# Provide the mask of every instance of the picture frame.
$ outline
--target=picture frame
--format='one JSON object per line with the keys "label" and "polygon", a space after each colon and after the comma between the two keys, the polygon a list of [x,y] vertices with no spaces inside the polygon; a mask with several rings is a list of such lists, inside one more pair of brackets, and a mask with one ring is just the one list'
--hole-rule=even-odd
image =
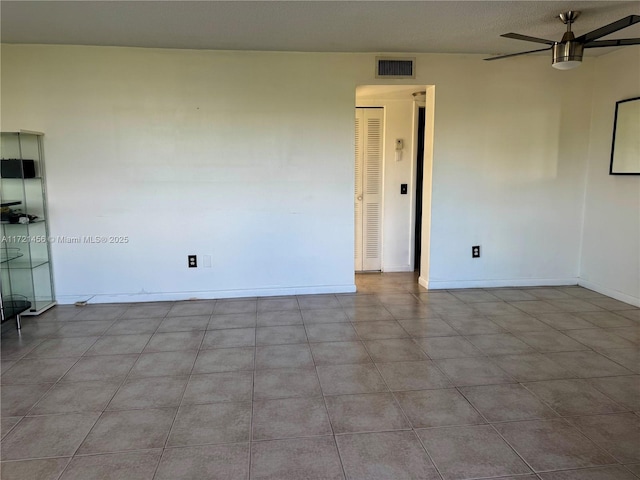
{"label": "picture frame", "polygon": [[640,175],[640,97],[634,97],[616,102],[614,120],[609,175]]}

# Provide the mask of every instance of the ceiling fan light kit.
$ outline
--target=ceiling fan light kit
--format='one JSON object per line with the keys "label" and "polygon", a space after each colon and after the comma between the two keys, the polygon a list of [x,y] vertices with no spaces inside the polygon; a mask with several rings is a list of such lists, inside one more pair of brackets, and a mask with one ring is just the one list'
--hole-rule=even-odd
{"label": "ceiling fan light kit", "polygon": [[504,34],[503,37],[528,41],[550,45],[546,48],[488,58],[484,60],[495,60],[548,50],[552,50],[552,67],[561,70],[568,70],[579,66],[582,62],[583,53],[585,48],[611,47],[640,44],[640,38],[612,40],[596,41],[598,39],[640,22],[640,15],[630,15],[612,23],[587,33],[576,38],[571,30],[571,26],[581,13],[577,11],[569,11],[560,14],[558,18],[567,25],[567,29],[560,42],[513,33]]}

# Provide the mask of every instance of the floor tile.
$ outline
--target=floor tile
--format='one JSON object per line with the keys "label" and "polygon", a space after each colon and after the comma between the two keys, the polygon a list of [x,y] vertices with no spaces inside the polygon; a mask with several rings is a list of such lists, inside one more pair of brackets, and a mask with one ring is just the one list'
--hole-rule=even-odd
{"label": "floor tile", "polygon": [[83,413],[79,414],[43,416],[23,418],[3,440],[1,455],[3,460],[10,460],[34,458],[69,456],[73,454],[96,422],[100,413]]}
{"label": "floor tile", "polygon": [[640,349],[636,348],[629,348],[627,349],[622,349],[602,350],[601,354],[605,356],[635,373],[640,373]]}
{"label": "floor tile", "polygon": [[494,385],[462,387],[459,390],[480,413],[490,422],[496,422],[557,417],[557,414],[521,385],[515,384],[507,384],[505,385]]}
{"label": "floor tile", "polygon": [[573,296],[557,288],[547,287],[536,287],[524,289],[522,290],[538,299],[569,299]]}
{"label": "floor tile", "polygon": [[289,326],[281,326],[259,327],[256,330],[256,345],[274,345],[287,344],[306,343],[307,339],[305,327],[301,325],[293,325]]}
{"label": "floor tile", "polygon": [[633,305],[607,297],[602,297],[598,298],[589,299],[589,302],[600,307],[608,310],[621,311],[629,310],[634,309]]}
{"label": "floor tile", "polygon": [[471,343],[487,355],[500,355],[517,354],[532,353],[535,351],[529,346],[511,334],[493,334],[491,335],[474,335],[466,337]]}
{"label": "floor tile", "polygon": [[216,403],[204,405],[182,405],[179,410],[167,442],[167,446],[195,445],[204,444],[218,444],[244,442],[249,441],[249,435],[251,415],[251,403]]}
{"label": "floor tile", "polygon": [[316,365],[354,364],[359,363],[365,363],[372,362],[372,361],[362,342],[337,342],[313,343],[310,345]]}
{"label": "floor tile", "polygon": [[330,294],[326,295],[322,294],[323,295],[302,295],[297,297],[297,299],[300,309],[306,310],[310,309],[333,308],[337,308],[342,307],[335,295]]}
{"label": "floor tile", "polygon": [[447,375],[454,385],[459,386],[497,384],[506,383],[513,383],[514,379],[509,375],[488,359],[481,357],[475,357],[473,358],[456,358],[450,359],[434,360],[437,366]]}
{"label": "floor tile", "polygon": [[23,357],[44,341],[44,338],[27,337],[27,335],[22,335],[19,337],[2,337],[2,348],[0,352],[0,356],[4,360],[14,359],[17,360]]}
{"label": "floor tile", "polygon": [[573,330],[565,332],[566,334],[579,342],[584,344],[596,350],[601,349],[630,348],[636,345],[632,342],[602,329],[594,328],[595,329]]}
{"label": "floor tile", "polygon": [[206,315],[201,315],[197,316],[169,317],[164,319],[158,328],[157,332],[167,332],[190,331],[195,331],[206,330],[210,320],[210,316]]}
{"label": "floor tile", "polygon": [[252,398],[253,376],[252,372],[227,372],[223,373],[216,373],[197,375],[192,375],[189,380],[182,402],[183,405],[192,404],[202,404],[222,402],[250,402]]}
{"label": "floor tile", "polygon": [[375,295],[346,294],[345,294],[340,294],[336,296],[339,303],[343,308],[362,307],[381,305],[379,301]]}
{"label": "floor tile", "polygon": [[159,448],[163,447],[176,413],[176,408],[164,408],[162,409],[154,409],[104,412],[78,450],[78,454],[105,453],[132,450]]}
{"label": "floor tile", "polygon": [[304,397],[321,396],[322,393],[315,369],[311,367],[305,368],[286,368],[270,370],[258,370],[255,375],[254,384],[254,399],[259,400],[294,397]]}
{"label": "floor tile", "polygon": [[455,329],[459,334],[466,335],[502,334],[506,332],[503,328],[490,320],[486,317],[478,316],[447,316],[443,317],[445,321]]}
{"label": "floor tile", "polygon": [[109,404],[106,410],[126,410],[152,408],[173,407],[179,406],[183,394],[188,380],[188,376],[176,376],[172,377],[153,377],[134,379],[128,379],[120,388]]}
{"label": "floor tile", "polygon": [[579,299],[571,298],[573,299],[553,299],[547,300],[550,304],[558,308],[562,311],[570,312],[574,313],[577,312],[581,312],[600,311],[603,309],[592,302]]}
{"label": "floor tile", "polygon": [[561,332],[553,330],[545,330],[547,331],[529,332],[520,332],[514,333],[515,336],[533,348],[541,352],[552,352],[573,351],[586,350],[588,347],[574,340]]}
{"label": "floor tile", "polygon": [[398,392],[394,394],[402,409],[414,428],[418,428],[460,425],[466,425],[486,423],[482,417],[456,389],[440,389],[438,390],[430,390],[403,392]]}
{"label": "floor tile", "polygon": [[418,435],[445,480],[499,476],[530,473],[531,471],[527,466],[500,437],[490,426],[486,425],[473,426],[451,427],[417,430]]}
{"label": "floor tile", "polygon": [[413,479],[432,480],[440,480],[440,477],[416,436],[413,432],[386,432],[382,433],[373,433],[342,435],[335,437],[347,478],[355,480],[409,480]]}
{"label": "floor tile", "polygon": [[246,348],[231,348],[204,350],[199,350],[192,372],[193,374],[210,373],[232,371],[253,370],[254,366],[254,348],[248,347]]}
{"label": "floor tile", "polygon": [[407,361],[426,360],[427,356],[422,351],[411,339],[387,339],[383,340],[372,340],[364,342],[367,349],[370,355],[375,362],[386,362]]}
{"label": "floor tile", "polygon": [[479,312],[472,307],[471,305],[458,300],[456,302],[438,303],[435,304],[431,303],[429,305],[433,312],[446,320],[453,317],[476,317],[480,316]]}
{"label": "floor tile", "polygon": [[445,336],[443,337],[419,338],[414,340],[427,354],[431,359],[459,358],[485,355],[471,343],[462,336]]}
{"label": "floor tile", "polygon": [[26,384],[53,383],[59,380],[79,359],[72,356],[71,358],[33,359],[23,359],[18,361],[9,369],[1,374],[2,384]]}
{"label": "floor tile", "polygon": [[524,460],[537,472],[585,467],[592,467],[616,463],[613,458],[580,433],[577,429],[568,424],[563,420],[538,420],[498,424],[494,426],[499,432]]}
{"label": "floor tile", "polygon": [[195,361],[197,353],[196,351],[178,351],[176,352],[168,352],[146,353],[141,354],[136,363],[131,370],[130,375],[133,378],[159,376],[173,376],[186,375],[190,373]]}
{"label": "floor tile", "polygon": [[137,318],[135,319],[122,319],[114,323],[105,333],[105,335],[121,335],[144,334],[151,334],[155,332],[162,322],[162,318]]}
{"label": "floor tile", "polygon": [[486,291],[481,290],[467,289],[461,290],[451,290],[450,293],[459,300],[468,303],[494,302],[499,300],[499,298]]}
{"label": "floor tile", "polygon": [[574,314],[577,316],[600,328],[609,328],[633,326],[638,325],[632,320],[624,317],[616,313],[607,311],[601,311],[597,312],[584,312]]}
{"label": "floor tile", "polygon": [[78,314],[74,316],[73,321],[95,321],[114,320],[120,318],[127,309],[125,306],[109,305],[111,306],[103,305],[87,305],[79,308]]}
{"label": "floor tile", "polygon": [[588,416],[570,418],[569,422],[580,430],[597,445],[604,449],[616,459],[619,463],[636,463],[640,462],[640,417],[630,413],[625,414]]}
{"label": "floor tile", "polygon": [[15,416],[11,417],[2,415],[0,419],[0,438],[4,438],[19,422],[23,417],[21,416]]}
{"label": "floor tile", "polygon": [[446,376],[437,368],[433,362],[428,361],[377,363],[377,367],[388,386],[393,391],[424,390],[452,387],[452,385]]}
{"label": "floor tile", "polygon": [[633,473],[640,478],[640,464],[635,464],[633,465],[627,465],[624,467]]}
{"label": "floor tile", "polygon": [[119,386],[119,383],[95,382],[78,382],[76,383],[58,383],[41,399],[29,413],[31,415],[44,415],[70,413],[91,412],[102,412],[115,393]]}
{"label": "floor tile", "polygon": [[216,301],[182,301],[175,303],[167,315],[169,317],[191,316],[208,315],[212,315]]}
{"label": "floor tile", "polygon": [[333,437],[320,437],[300,439],[257,442],[252,446],[251,459],[251,480],[340,480],[344,478],[340,460]]}
{"label": "floor tile", "polygon": [[102,336],[85,352],[84,356],[93,355],[108,355],[131,354],[141,353],[151,338],[151,334],[131,334],[129,335],[114,335]]}
{"label": "floor tile", "polygon": [[292,398],[258,401],[254,402],[252,426],[253,430],[252,439],[256,440],[279,439],[297,437],[305,437],[323,435],[330,435],[332,431],[324,401],[321,396],[313,398]]}
{"label": "floor tile", "polygon": [[602,467],[574,470],[566,470],[557,472],[541,473],[539,477],[543,480],[635,480],[634,476],[622,467],[614,466],[609,467]]}
{"label": "floor tile", "polygon": [[326,401],[330,419],[335,433],[349,433],[400,430],[405,430],[411,428],[391,394],[387,393],[366,394],[337,396],[326,397]]}
{"label": "floor tile", "polygon": [[185,332],[165,332],[167,333],[158,332],[153,335],[144,349],[145,353],[170,351],[191,350],[198,350],[202,342],[205,331],[187,331]]}
{"label": "floor tile", "polygon": [[69,461],[69,458],[64,457],[62,458],[56,458],[3,462],[0,466],[3,480],[57,480]]}
{"label": "floor tile", "polygon": [[162,318],[166,316],[170,310],[173,304],[169,302],[165,302],[160,304],[137,304],[127,309],[119,319],[139,319]]}
{"label": "floor tile", "polygon": [[325,395],[336,395],[358,393],[367,393],[387,391],[389,390],[373,363],[368,364],[335,365],[328,365],[316,367],[322,390]]}
{"label": "floor tile", "polygon": [[161,450],[151,450],[152,451],[82,456],[73,458],[60,480],[114,480],[122,478],[129,480],[152,480],[161,455]]}
{"label": "floor tile", "polygon": [[301,311],[295,310],[291,310],[289,311],[280,311],[258,312],[257,317],[257,326],[271,326],[294,325],[303,324]]}
{"label": "floor tile", "polygon": [[506,315],[490,315],[488,318],[493,322],[501,327],[505,330],[512,333],[521,332],[530,332],[547,331],[551,330],[550,326],[530,315],[524,314],[518,310],[517,313]]}
{"label": "floor tile", "polygon": [[0,399],[1,413],[2,417],[9,416],[25,416],[31,409],[51,388],[53,384],[49,383],[47,384],[4,385],[0,390]]}
{"label": "floor tile", "polygon": [[580,379],[576,379],[568,380],[554,380],[528,383],[522,384],[530,391],[561,415],[582,415],[611,413],[624,411],[625,409],[597,390],[589,384],[586,380]]}
{"label": "floor tile", "polygon": [[305,344],[295,344],[291,345],[262,346],[256,348],[256,369],[271,368],[297,368],[314,366],[313,360],[309,346]]}
{"label": "floor tile", "polygon": [[381,304],[386,305],[407,305],[416,304],[420,301],[413,295],[408,293],[384,293],[376,295]]}
{"label": "floor tile", "polygon": [[296,298],[294,297],[286,297],[282,298],[259,298],[257,302],[257,308],[258,312],[273,311],[298,310],[300,307]]}
{"label": "floor tile", "polygon": [[351,308],[346,308],[345,310],[350,320],[356,322],[384,320],[393,320],[393,316],[389,312],[384,306],[380,305],[375,306],[371,305],[372,306],[359,306]]}
{"label": "floor tile", "polygon": [[634,343],[638,347],[640,347],[640,324],[635,326],[627,327],[623,327],[607,328],[606,331],[614,334],[630,341]]}
{"label": "floor tile", "polygon": [[50,336],[55,337],[63,337],[67,338],[78,337],[83,337],[98,336],[104,334],[107,329],[113,325],[114,320],[109,320],[105,321],[78,321],[66,322]]}
{"label": "floor tile", "polygon": [[248,313],[224,314],[216,314],[212,315],[207,327],[208,330],[226,329],[237,328],[252,328],[256,326],[257,322],[257,317],[255,312],[250,312]]}
{"label": "floor tile", "polygon": [[353,325],[359,337],[364,340],[370,340],[385,339],[409,337],[409,336],[405,330],[401,327],[399,323],[394,320],[390,320],[386,321],[354,322]]}
{"label": "floor tile", "polygon": [[496,296],[502,300],[508,302],[517,301],[536,300],[536,297],[520,289],[514,288],[492,288],[490,291],[492,295]]}
{"label": "floor tile", "polygon": [[626,408],[634,410],[640,410],[640,375],[633,375],[631,376],[623,376],[603,378],[594,378],[587,380],[591,385],[610,398]]}
{"label": "floor tile", "polygon": [[249,444],[234,444],[230,445],[205,446],[173,448],[165,449],[154,480],[194,480],[198,479],[217,480],[247,479],[249,475]]}
{"label": "floor tile", "polygon": [[257,312],[257,300],[230,299],[228,300],[221,300],[217,301],[214,310],[214,314],[223,314],[242,313]]}
{"label": "floor tile", "polygon": [[26,358],[45,358],[68,357],[80,356],[90,348],[99,338],[94,336],[92,337],[79,337],[57,338],[46,339],[24,357]]}
{"label": "floor tile", "polygon": [[304,324],[327,323],[338,323],[347,322],[348,319],[345,313],[342,309],[337,308],[335,309],[326,309],[304,310],[302,311],[302,315]]}
{"label": "floor tile", "polygon": [[255,335],[256,329],[252,328],[237,328],[235,329],[207,330],[201,348],[206,349],[236,347],[247,347],[255,345]]}
{"label": "floor tile", "polygon": [[492,357],[492,361],[519,382],[559,379],[575,378],[575,374],[571,371],[563,367],[559,364],[540,354],[527,354],[523,355],[508,355]]}
{"label": "floor tile", "polygon": [[540,314],[551,313],[555,313],[562,312],[562,309],[547,302],[543,300],[536,300],[534,301],[521,301],[511,302],[511,306],[512,305],[526,313],[534,315]]}
{"label": "floor tile", "polygon": [[626,318],[628,318],[635,321],[640,321],[640,309],[631,309],[633,310],[629,310],[617,311],[618,314]]}
{"label": "floor tile", "polygon": [[139,356],[136,354],[126,355],[92,356],[80,358],[77,362],[62,379],[63,382],[78,382],[91,381],[114,382],[119,382],[123,381],[135,363]]}
{"label": "floor tile", "polygon": [[386,310],[397,320],[406,319],[420,319],[437,318],[438,314],[432,307],[421,303],[419,303],[412,305],[385,305]]}
{"label": "floor tile", "polygon": [[561,312],[563,313],[537,314],[535,317],[550,326],[561,331],[566,330],[592,328],[596,326],[572,313]]}
{"label": "floor tile", "polygon": [[516,316],[521,315],[521,311],[515,307],[503,301],[492,301],[490,302],[482,302],[474,303],[473,306],[480,314],[490,316]]}
{"label": "floor tile", "polygon": [[309,342],[330,342],[351,341],[355,341],[359,339],[357,334],[352,325],[348,323],[329,323],[325,324],[309,324],[305,326],[307,337]]}
{"label": "floor tile", "polygon": [[555,362],[572,371],[579,377],[583,378],[596,377],[615,375],[630,375],[632,372],[602,355],[592,351],[579,351],[575,352],[565,352],[544,354],[549,358]]}
{"label": "floor tile", "polygon": [[398,322],[409,335],[413,337],[437,337],[457,335],[457,332],[448,324],[444,321],[436,318],[431,318],[427,319],[419,319],[399,320]]}

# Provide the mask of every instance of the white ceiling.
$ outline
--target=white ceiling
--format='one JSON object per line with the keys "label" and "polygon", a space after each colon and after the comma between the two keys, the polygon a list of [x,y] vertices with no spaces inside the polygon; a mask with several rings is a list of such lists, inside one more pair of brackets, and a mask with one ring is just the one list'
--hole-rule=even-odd
{"label": "white ceiling", "polygon": [[[5,43],[69,44],[198,49],[327,52],[402,52],[503,54],[542,48],[540,44],[502,38],[500,34],[514,32],[559,41],[565,28],[556,15],[570,9],[583,11],[573,28],[578,35],[632,14],[640,14],[640,1],[333,1],[329,0],[313,1],[186,1],[15,1],[1,0],[0,5],[0,40]],[[640,38],[639,23],[607,38]],[[612,48],[598,48],[587,51],[593,55],[608,53]]]}

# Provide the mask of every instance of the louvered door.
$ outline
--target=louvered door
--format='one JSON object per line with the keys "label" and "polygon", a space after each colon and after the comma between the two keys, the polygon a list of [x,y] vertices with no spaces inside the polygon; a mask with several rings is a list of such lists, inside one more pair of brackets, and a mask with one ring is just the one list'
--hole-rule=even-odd
{"label": "louvered door", "polygon": [[356,108],[355,128],[356,132],[355,144],[355,271],[381,271],[382,203],[383,133],[383,108]]}

